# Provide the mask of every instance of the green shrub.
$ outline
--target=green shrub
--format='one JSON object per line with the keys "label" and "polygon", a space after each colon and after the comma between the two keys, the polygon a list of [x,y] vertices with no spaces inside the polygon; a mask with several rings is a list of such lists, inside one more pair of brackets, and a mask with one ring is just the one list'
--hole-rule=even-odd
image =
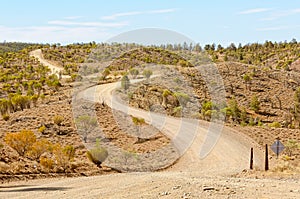
{"label": "green shrub", "polygon": [[149,79],[152,74],[153,74],[152,70],[148,69],[150,70],[146,69],[143,71],[144,78],[145,77],[147,79]]}
{"label": "green shrub", "polygon": [[88,152],[87,150],[87,155],[88,159],[94,163],[95,164],[99,166],[100,166],[102,162],[104,162],[108,155],[108,153],[106,149],[100,146],[99,140],[96,141],[96,146],[90,150]]}
{"label": "green shrub", "polygon": [[281,128],[281,124],[278,122],[272,122],[274,123],[270,123],[268,126],[272,128]]}
{"label": "green shrub", "polygon": [[259,111],[260,107],[260,103],[256,95],[254,95],[251,100],[250,105],[251,109],[253,110],[257,113]]}
{"label": "green shrub", "polygon": [[176,97],[179,102],[181,106],[185,107],[187,103],[190,99],[189,95],[186,94],[181,92],[176,92],[172,95],[174,95],[174,97]]}
{"label": "green shrub", "polygon": [[292,156],[298,148],[299,150],[300,148],[300,144],[295,140],[287,140],[289,141],[285,144],[286,150],[290,157],[291,156]]}
{"label": "green shrub", "polygon": [[182,107],[183,106],[177,106],[179,107],[175,107],[173,110],[173,113],[174,115],[179,117],[181,115]]}
{"label": "green shrub", "polygon": [[11,117],[7,114],[3,114],[2,116],[3,120],[8,121],[10,118]]}
{"label": "green shrub", "polygon": [[75,154],[75,150],[74,146],[70,145],[68,145],[63,148],[63,153],[67,156],[69,161],[72,161],[74,158]]}

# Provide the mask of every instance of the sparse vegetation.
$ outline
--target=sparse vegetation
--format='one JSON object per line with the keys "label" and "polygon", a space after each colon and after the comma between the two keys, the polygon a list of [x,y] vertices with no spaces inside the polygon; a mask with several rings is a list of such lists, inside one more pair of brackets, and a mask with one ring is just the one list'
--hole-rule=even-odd
{"label": "sparse vegetation", "polygon": [[100,165],[104,162],[108,155],[108,153],[106,149],[100,146],[100,144],[99,140],[96,140],[96,144],[94,148],[93,148],[88,151],[87,150],[87,155],[88,159],[94,163],[98,166],[102,166]]}
{"label": "sparse vegetation", "polygon": [[[59,101],[65,105],[71,102],[69,93],[63,91],[74,85],[70,82],[51,74],[48,68],[40,63],[34,58],[29,56],[29,52],[34,49],[42,48],[44,58],[64,68],[62,75],[71,75],[71,81],[82,78],[86,75],[99,72],[103,75],[101,83],[116,81],[117,77],[122,75],[121,84],[132,104],[147,110],[154,105],[160,105],[159,110],[166,114],[178,117],[182,116],[186,108],[193,102],[192,95],[186,93],[180,86],[187,82],[194,90],[195,97],[202,105],[200,110],[193,111],[198,119],[212,120],[210,119],[221,114],[226,114],[226,121],[241,132],[245,129],[250,129],[249,136],[256,136],[255,132],[262,132],[259,140],[271,139],[278,134],[283,135],[286,148],[286,153],[290,159],[299,157],[299,140],[300,114],[300,92],[296,61],[299,60],[299,42],[282,42],[276,43],[268,41],[262,44],[232,45],[226,48],[219,45],[208,45],[203,48],[211,56],[224,80],[226,92],[226,106],[212,103],[211,97],[208,89],[204,86],[205,82],[193,67],[191,63],[198,64],[196,55],[203,51],[201,45],[168,45],[145,47],[134,44],[99,44],[99,51],[92,55],[91,50],[97,46],[94,42],[87,44],[75,44],[64,46],[58,44],[44,45],[7,44],[0,48],[0,102],[1,124],[13,127],[2,129],[3,133],[7,131],[18,132],[3,134],[4,140],[0,147],[3,151],[10,147],[7,153],[18,154],[26,161],[39,162],[43,172],[71,172],[71,162],[76,159],[77,147],[68,144],[72,143],[74,133],[63,136],[52,135],[59,130],[75,132],[72,122],[66,122],[73,117],[61,112],[49,112],[49,121],[45,120],[28,119],[27,114],[31,111],[42,112],[44,108]],[[130,85],[129,74],[134,80],[141,73],[147,80],[153,75],[153,71],[147,69],[146,65],[154,63],[162,65],[166,68],[174,68],[182,73],[183,77],[172,76],[172,81],[177,87],[172,88],[162,85],[151,86],[149,82],[137,92],[132,92],[136,85]],[[89,116],[82,116],[75,120],[77,130],[83,137],[84,142],[89,142],[88,135],[96,128],[97,120]],[[109,154],[97,141],[99,145],[87,152],[87,157],[99,166]],[[102,71],[96,67],[90,67],[83,62],[94,63],[96,59],[112,61],[110,65]],[[30,122],[37,125],[31,132],[19,131]],[[141,126],[144,122],[131,118],[141,132]],[[36,137],[33,132],[39,132]]]}

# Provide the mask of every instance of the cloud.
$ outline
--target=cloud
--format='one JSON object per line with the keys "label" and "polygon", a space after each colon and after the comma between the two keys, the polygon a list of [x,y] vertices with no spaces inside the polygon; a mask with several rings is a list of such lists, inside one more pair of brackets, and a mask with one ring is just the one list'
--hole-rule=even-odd
{"label": "cloud", "polygon": [[270,21],[275,20],[280,18],[289,16],[293,15],[298,14],[300,13],[300,7],[299,9],[285,10],[273,12],[272,14],[267,17],[261,19],[261,21]]}
{"label": "cloud", "polygon": [[117,13],[112,15],[106,16],[101,17],[102,20],[114,20],[120,17],[131,16],[146,14],[161,14],[174,12],[177,10],[173,8],[169,9],[163,9],[157,10],[141,11],[135,11],[131,12]]}
{"label": "cloud", "polygon": [[52,25],[67,26],[78,26],[95,27],[112,27],[110,28],[117,27],[123,27],[128,25],[128,22],[109,23],[99,22],[78,22],[63,20],[56,20],[54,21],[50,21],[47,23]]}
{"label": "cloud", "polygon": [[166,9],[158,10],[154,10],[146,12],[144,13],[154,14],[158,14],[159,13],[160,14],[165,13],[169,13],[174,12],[177,10],[173,8],[171,9]]}
{"label": "cloud", "polygon": [[83,18],[83,16],[67,16],[69,17],[64,17],[64,19],[69,20],[74,20]]}
{"label": "cloud", "polygon": [[251,9],[239,12],[238,14],[242,15],[251,14],[259,13],[266,12],[271,10],[273,9],[267,8],[254,8],[256,9]]}
{"label": "cloud", "polygon": [[108,39],[114,35],[101,28],[97,27],[75,27],[53,26],[38,26],[18,27],[14,27],[0,26],[0,30],[1,34],[0,36],[0,40],[13,41],[17,41],[37,43],[60,43],[65,44],[77,42],[102,41]]}
{"label": "cloud", "polygon": [[100,19],[107,20],[113,20],[119,17],[127,16],[131,16],[138,15],[142,14],[142,12],[138,12],[138,11],[136,12],[130,12],[118,13],[108,16],[104,16]]}
{"label": "cloud", "polygon": [[295,29],[300,27],[299,25],[294,25],[296,26],[282,26],[268,27],[255,29],[258,31],[275,31],[284,30],[291,29]]}

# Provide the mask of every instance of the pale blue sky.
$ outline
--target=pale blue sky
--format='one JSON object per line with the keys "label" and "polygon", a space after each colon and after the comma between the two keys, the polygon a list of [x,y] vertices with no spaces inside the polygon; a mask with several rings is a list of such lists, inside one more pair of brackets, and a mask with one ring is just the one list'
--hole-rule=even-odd
{"label": "pale blue sky", "polygon": [[300,41],[300,0],[213,0],[209,1],[193,0],[111,0],[107,1],[97,0],[51,0],[47,1],[29,0],[25,1],[10,0],[1,2],[0,23],[0,41],[12,41],[61,43],[86,42],[92,41],[103,42],[115,35],[128,31],[143,28],[162,28],[172,30],[180,33],[203,45],[207,43],[220,43],[224,45],[228,45],[232,42],[236,43],[263,42],[266,40],[278,41],[291,40],[293,37]]}

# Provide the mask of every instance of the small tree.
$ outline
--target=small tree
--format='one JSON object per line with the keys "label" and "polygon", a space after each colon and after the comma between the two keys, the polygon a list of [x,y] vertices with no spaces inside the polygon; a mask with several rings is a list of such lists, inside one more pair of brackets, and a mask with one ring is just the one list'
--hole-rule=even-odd
{"label": "small tree", "polygon": [[85,143],[87,142],[87,138],[89,133],[91,133],[93,129],[97,126],[97,119],[95,117],[91,117],[87,115],[82,115],[84,116],[79,116],[75,121],[77,127],[83,134],[83,138]]}
{"label": "small tree", "polygon": [[152,70],[148,69],[150,70],[146,69],[143,71],[144,78],[145,77],[148,81],[149,79],[153,73]]}
{"label": "small tree", "polygon": [[165,89],[162,94],[163,99],[162,104],[163,107],[167,107],[168,100],[167,99],[169,98],[167,98],[170,94],[171,96],[171,91],[167,89]]}
{"label": "small tree", "polygon": [[246,89],[250,89],[250,86],[252,78],[249,74],[245,74],[244,76],[243,74],[243,79],[246,85]]}
{"label": "small tree", "polygon": [[137,143],[139,143],[141,140],[140,135],[141,137],[141,126],[145,124],[145,122],[144,118],[133,117],[132,115],[132,120],[134,124],[138,127],[138,139]]}
{"label": "small tree", "polygon": [[238,120],[240,116],[241,112],[238,106],[238,104],[235,98],[234,98],[230,100],[228,104],[228,109],[229,107],[230,114],[232,117],[234,121],[238,121]]}
{"label": "small tree", "polygon": [[127,75],[124,75],[121,80],[121,86],[125,91],[125,92],[129,89],[130,85],[130,81]]}
{"label": "small tree", "polygon": [[294,100],[294,109],[293,114],[296,121],[298,121],[298,125],[300,128],[300,87],[295,91]]}
{"label": "small tree", "polygon": [[187,103],[190,99],[189,95],[186,94],[181,92],[176,92],[175,94],[174,92],[174,97],[176,97],[180,104],[183,108],[185,107]]}
{"label": "small tree", "polygon": [[106,78],[110,73],[111,72],[109,68],[104,68],[106,69],[102,72],[102,76],[105,81]]}
{"label": "small tree", "polygon": [[135,68],[131,68],[129,72],[134,79],[136,78],[139,73],[139,71]]}
{"label": "small tree", "polygon": [[300,144],[295,140],[288,140],[288,141],[285,145],[288,155],[291,156],[294,154],[297,149],[300,149]]}
{"label": "small tree", "polygon": [[251,100],[250,105],[251,109],[253,110],[257,113],[259,111],[260,107],[260,103],[256,95],[254,95]]}

